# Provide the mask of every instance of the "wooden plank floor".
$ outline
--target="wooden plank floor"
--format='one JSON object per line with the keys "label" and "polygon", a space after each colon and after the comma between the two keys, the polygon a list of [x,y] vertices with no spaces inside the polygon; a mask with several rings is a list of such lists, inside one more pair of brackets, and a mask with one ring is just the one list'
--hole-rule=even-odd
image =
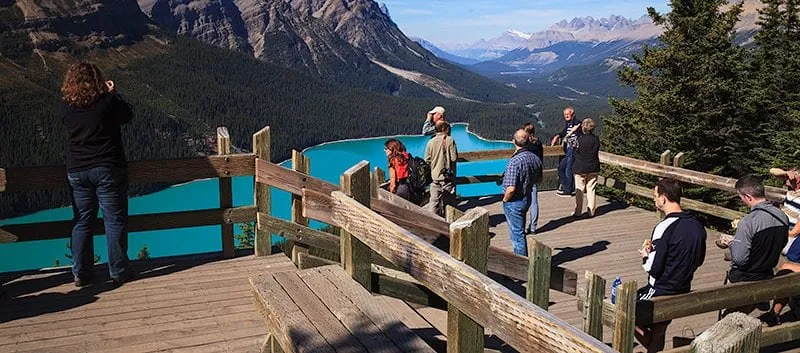
{"label": "wooden plank floor", "polygon": [[[255,309],[247,277],[260,274],[297,270],[283,253],[263,258],[244,256],[231,259],[219,259],[215,256],[197,255],[154,260],[135,264],[135,268],[141,273],[139,279],[114,289],[108,281],[79,289],[73,286],[71,274],[62,272],[29,275],[3,280],[6,297],[0,300],[0,352],[127,352],[258,352],[267,329]],[[95,271],[99,277],[105,272],[106,266],[98,266]]]}

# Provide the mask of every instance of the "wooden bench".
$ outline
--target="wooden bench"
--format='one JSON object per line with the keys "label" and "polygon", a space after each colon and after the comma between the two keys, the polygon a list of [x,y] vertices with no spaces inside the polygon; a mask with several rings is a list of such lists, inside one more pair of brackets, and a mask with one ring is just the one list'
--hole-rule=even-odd
{"label": "wooden bench", "polygon": [[435,352],[425,342],[381,305],[374,297],[355,281],[337,264],[294,272],[287,272],[258,276],[250,278],[256,305],[269,328],[270,337],[264,346],[277,345],[285,352],[313,352],[317,353],[352,352]]}

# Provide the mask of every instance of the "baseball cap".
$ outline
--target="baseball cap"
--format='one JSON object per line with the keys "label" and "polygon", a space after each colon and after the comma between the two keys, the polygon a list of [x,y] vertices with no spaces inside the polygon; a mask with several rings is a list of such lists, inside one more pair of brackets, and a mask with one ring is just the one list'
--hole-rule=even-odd
{"label": "baseball cap", "polygon": [[432,114],[438,113],[442,114],[445,114],[445,108],[444,108],[440,106],[437,106],[432,109],[432,110],[427,113]]}

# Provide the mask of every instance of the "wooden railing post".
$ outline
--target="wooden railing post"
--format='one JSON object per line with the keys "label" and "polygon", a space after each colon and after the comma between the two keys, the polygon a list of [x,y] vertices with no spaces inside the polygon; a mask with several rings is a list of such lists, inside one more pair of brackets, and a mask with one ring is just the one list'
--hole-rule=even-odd
{"label": "wooden railing post", "polygon": [[[292,152],[292,169],[302,174],[310,175],[310,159],[298,151],[294,150]],[[302,214],[302,196],[292,194],[292,222],[304,226],[308,226],[308,220]],[[294,264],[299,267],[299,253],[303,253],[308,254],[309,250],[308,245],[289,240],[287,240],[286,249],[287,255],[290,256]]]}
{"label": "wooden railing post", "polygon": [[[462,217],[450,224],[450,253],[452,257],[481,272],[486,275],[489,243],[489,225],[488,210],[480,207],[470,210]],[[453,304],[448,304],[447,349],[447,353],[476,353],[484,351],[484,328],[458,309]]]}
{"label": "wooden railing post", "polygon": [[[670,150],[666,150],[660,155],[660,159],[659,163],[663,165],[667,165],[667,166],[671,164],[671,154],[672,154]],[[661,219],[666,215],[660,210],[656,209],[656,214],[657,218]]]}
{"label": "wooden railing post", "polygon": [[615,308],[615,323],[612,347],[620,353],[633,353],[635,322],[635,312],[637,285],[637,281],[625,281],[618,287],[618,291]]}
{"label": "wooden railing post", "polygon": [[379,167],[375,167],[373,172],[371,176],[371,197],[375,199],[379,198],[378,189],[380,189],[380,185],[385,182],[385,172],[381,169]]}
{"label": "wooden railing post", "polygon": [[673,158],[673,167],[679,168],[683,168],[684,163],[685,159],[685,155],[684,152],[678,152]]}
{"label": "wooden railing post", "polygon": [[742,313],[734,313],[727,316],[697,337],[692,343],[692,352],[701,353],[755,353],[759,352],[762,334],[762,326],[760,320]]}
{"label": "wooden railing post", "polygon": [[590,271],[585,272],[586,283],[582,315],[582,327],[583,331],[599,340],[603,340],[603,305],[606,281],[601,276],[597,275]]}
{"label": "wooden railing post", "polygon": [[[346,272],[350,275],[365,288],[370,291],[372,290],[371,281],[371,253],[369,248],[357,238],[343,229],[340,233],[341,240],[340,245],[341,263]],[[369,163],[366,161],[362,161],[345,171],[340,178],[341,190],[346,195],[365,206],[369,207],[371,198],[370,181],[371,180]]]}
{"label": "wooden railing post", "polygon": [[463,216],[464,216],[464,212],[463,212],[456,208],[450,205],[446,205],[445,210],[445,218],[448,223],[450,223],[454,222]]}
{"label": "wooden railing post", "polygon": [[549,309],[549,295],[551,271],[551,264],[552,250],[548,247],[535,239],[534,236],[527,236],[527,243],[529,256],[528,279],[526,294],[527,300],[545,310]]}
{"label": "wooden railing post", "polygon": [[[257,158],[270,163],[271,158],[270,141],[270,128],[266,127],[253,135],[252,149]],[[254,199],[258,213],[270,214],[271,201],[270,186],[268,185],[256,182],[254,186]],[[254,249],[255,256],[265,256],[270,255],[272,250],[271,237],[271,233],[267,230],[257,226],[256,229]]]}
{"label": "wooden railing post", "polygon": [[[223,257],[228,258],[233,257],[235,253],[234,240],[234,223],[228,223],[221,226],[222,248]],[[231,177],[219,177],[219,188],[220,208],[231,208],[233,205],[232,182]],[[231,143],[229,133],[227,127],[217,127],[217,151],[218,155],[227,155],[231,154]]]}

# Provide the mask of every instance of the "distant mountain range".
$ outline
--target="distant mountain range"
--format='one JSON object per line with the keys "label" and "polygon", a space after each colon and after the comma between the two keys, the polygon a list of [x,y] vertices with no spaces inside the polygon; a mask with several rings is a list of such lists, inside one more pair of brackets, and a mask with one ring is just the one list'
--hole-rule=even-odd
{"label": "distant mountain range", "polygon": [[137,0],[141,8],[157,25],[217,46],[250,54],[260,59],[338,83],[394,95],[432,97],[439,95],[462,100],[501,101],[514,95],[510,89],[485,78],[462,69],[432,54],[406,36],[389,17],[389,10],[385,5],[368,0]]}
{"label": "distant mountain range", "polygon": [[626,18],[622,16],[612,15],[606,18],[578,17],[568,20],[563,20],[550,26],[548,29],[533,33],[528,33],[516,30],[508,30],[497,37],[486,40],[482,39],[469,45],[458,45],[444,49],[452,54],[482,60],[497,60],[512,50],[525,49],[532,51],[564,42],[585,42],[640,41],[655,37],[661,33],[661,29],[654,25],[648,16],[644,16],[636,20]]}
{"label": "distant mountain range", "polygon": [[[631,95],[633,90],[619,86],[616,80],[616,69],[631,62],[632,54],[640,51],[643,43],[656,44],[664,29],[655,25],[648,16],[633,19],[615,15],[603,18],[581,17],[560,21],[539,32],[528,32],[510,29],[491,39],[482,39],[470,44],[439,47],[423,39],[415,39],[431,52],[450,61],[458,63],[473,71],[493,78],[516,88],[538,92],[551,92],[554,85],[564,85],[566,91],[555,94],[563,99],[583,99],[585,95],[569,98],[568,94],[575,94],[574,90],[590,93],[599,97],[610,95]],[[759,0],[745,0],[740,20],[736,27],[739,43],[746,45],[751,41],[757,29],[758,9],[764,6]],[[472,63],[473,59],[481,62]]]}
{"label": "distant mountain range", "polygon": [[424,48],[438,57],[449,61],[455,63],[465,65],[470,65],[475,64],[481,62],[481,60],[459,56],[457,55],[451,54],[437,47],[432,43],[421,38],[417,37],[409,37],[414,41],[420,45]]}
{"label": "distant mountain range", "polygon": [[[483,61],[492,61],[507,65],[512,68],[527,70],[534,69],[543,69],[551,71],[567,66],[584,65],[592,61],[600,62],[609,57],[628,57],[640,48],[642,43],[654,41],[664,30],[655,25],[647,15],[634,19],[613,15],[603,18],[585,17],[576,17],[570,20],[563,20],[554,24],[542,31],[532,33],[510,29],[491,39],[482,39],[473,43],[442,47],[437,49],[450,55]],[[759,0],[746,0],[737,30],[740,34],[742,42],[750,41],[757,26],[758,9],[763,6]]]}

